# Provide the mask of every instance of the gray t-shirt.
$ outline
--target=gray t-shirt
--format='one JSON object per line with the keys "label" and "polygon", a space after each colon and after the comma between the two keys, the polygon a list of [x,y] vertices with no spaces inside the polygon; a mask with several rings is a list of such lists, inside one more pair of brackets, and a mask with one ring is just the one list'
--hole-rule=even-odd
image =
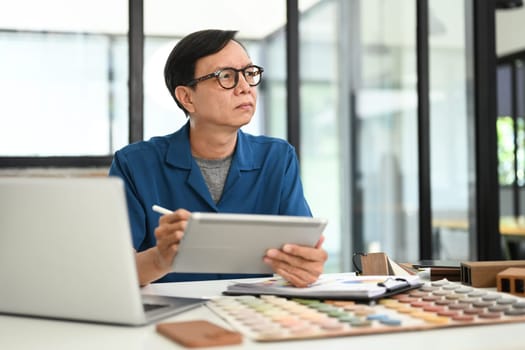
{"label": "gray t-shirt", "polygon": [[195,157],[194,158],[199,167],[210,192],[211,196],[215,203],[219,201],[221,197],[226,179],[231,163],[232,155],[222,159],[212,160],[203,159]]}

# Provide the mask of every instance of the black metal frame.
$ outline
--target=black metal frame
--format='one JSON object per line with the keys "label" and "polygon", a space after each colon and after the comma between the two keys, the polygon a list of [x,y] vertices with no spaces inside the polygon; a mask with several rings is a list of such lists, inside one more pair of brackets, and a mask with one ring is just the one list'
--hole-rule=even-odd
{"label": "black metal frame", "polygon": [[[348,143],[349,150],[348,155],[350,183],[348,187],[350,199],[348,202],[350,206],[350,217],[348,226],[352,235],[349,240],[350,252],[366,252],[364,237],[364,199],[362,174],[359,168],[360,160],[360,155],[358,151],[359,130],[361,129],[360,120],[357,108],[357,94],[360,86],[362,70],[361,53],[363,49],[361,39],[361,3],[358,1],[348,1],[342,8],[344,12],[341,16],[347,16],[346,20],[342,18],[339,20],[347,27],[348,47],[347,49],[348,59],[352,63],[349,68],[348,77],[348,101],[346,102],[348,113]],[[347,263],[346,269],[351,268],[351,264]]]}
{"label": "black metal frame", "polygon": [[144,54],[144,7],[143,0],[129,0],[129,30],[128,35],[129,55],[129,142],[131,143],[143,140],[144,110],[143,76]]}
{"label": "black metal frame", "polygon": [[512,78],[511,82],[512,86],[512,116],[514,128],[514,154],[515,152],[514,161],[514,179],[513,186],[514,214],[517,218],[521,212],[520,203],[519,193],[518,174],[518,151],[519,147],[518,142],[518,104],[517,87],[518,83],[517,76],[517,70],[516,63],[511,64],[511,70]]}
{"label": "black metal frame", "polygon": [[416,0],[417,41],[417,70],[418,82],[417,86],[418,96],[418,159],[419,181],[419,253],[420,259],[431,259],[433,255],[432,218],[431,195],[430,144],[430,118],[429,83],[429,11],[428,0]]}
{"label": "black metal frame", "polygon": [[299,41],[299,19],[298,0],[287,0],[286,4],[287,8],[286,39],[286,49],[287,79],[286,86],[287,84],[287,136],[288,142],[292,144],[295,148],[297,155],[300,160],[300,133],[301,129],[300,120],[300,78]]}
{"label": "black metal frame", "polygon": [[82,168],[85,167],[106,167],[110,165],[113,157],[111,156],[93,156],[71,157],[64,156],[42,157],[20,157],[0,157],[0,168],[18,168],[41,167],[55,167],[59,168],[76,167]]}
{"label": "black metal frame", "polygon": [[495,42],[495,18],[496,4],[495,0],[472,0],[473,28],[473,43],[474,71],[473,81],[474,95],[474,146],[475,170],[476,177],[474,186],[471,190],[472,205],[470,223],[470,247],[473,258],[479,260],[497,260],[502,258],[502,254],[499,230],[499,191],[497,145],[497,132],[496,128],[497,114],[496,86],[497,82],[496,70],[497,64]]}

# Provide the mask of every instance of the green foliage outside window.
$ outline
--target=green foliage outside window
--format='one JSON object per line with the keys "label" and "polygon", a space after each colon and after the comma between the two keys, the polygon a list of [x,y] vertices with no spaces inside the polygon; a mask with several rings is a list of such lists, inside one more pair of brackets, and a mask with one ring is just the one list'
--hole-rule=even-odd
{"label": "green foliage outside window", "polygon": [[518,148],[515,153],[515,144],[514,125],[513,118],[509,116],[499,116],[497,122],[498,146],[498,158],[499,164],[498,168],[500,186],[512,185],[515,180],[514,161],[517,156],[518,164],[517,179],[518,185],[524,185],[524,180],[523,174],[524,172],[524,167],[523,154],[525,146],[524,138],[525,132],[524,123],[522,118],[518,118],[517,127],[517,141]]}

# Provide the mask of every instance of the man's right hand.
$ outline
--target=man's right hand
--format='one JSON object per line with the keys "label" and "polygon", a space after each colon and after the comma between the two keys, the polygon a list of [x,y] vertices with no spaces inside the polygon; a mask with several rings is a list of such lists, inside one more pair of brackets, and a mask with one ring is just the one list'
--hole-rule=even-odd
{"label": "man's right hand", "polygon": [[182,238],[189,218],[192,214],[184,209],[178,209],[172,213],[163,215],[159,218],[159,224],[154,232],[157,242],[156,246],[141,252],[136,252],[136,259],[139,283],[142,287],[162,277],[171,271],[171,267],[174,259],[178,251],[179,245]]}
{"label": "man's right hand", "polygon": [[157,242],[157,249],[158,257],[156,264],[160,271],[170,272],[171,267],[175,256],[177,254],[180,242],[184,234],[184,231],[191,213],[184,209],[178,209],[172,213],[163,215],[159,218],[159,224],[154,232]]}

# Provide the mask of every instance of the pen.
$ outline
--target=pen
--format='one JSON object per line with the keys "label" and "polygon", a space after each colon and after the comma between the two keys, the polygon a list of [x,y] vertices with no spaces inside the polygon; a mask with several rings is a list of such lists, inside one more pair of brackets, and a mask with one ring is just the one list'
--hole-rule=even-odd
{"label": "pen", "polygon": [[152,208],[152,210],[158,213],[163,214],[171,214],[172,212],[172,211],[162,207],[158,205],[153,205]]}

